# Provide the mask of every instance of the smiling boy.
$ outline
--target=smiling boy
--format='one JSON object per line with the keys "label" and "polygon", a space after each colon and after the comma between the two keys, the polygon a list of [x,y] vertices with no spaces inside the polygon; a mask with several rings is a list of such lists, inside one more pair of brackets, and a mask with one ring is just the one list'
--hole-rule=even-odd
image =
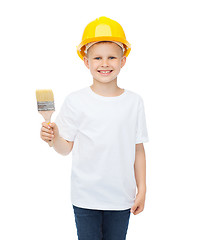
{"label": "smiling boy", "polygon": [[42,123],[41,138],[48,143],[59,153],[63,155],[68,155],[72,150],[73,156],[71,179],[71,199],[74,211],[78,240],[91,240],[95,239],[114,240],[121,240],[126,239],[127,230],[130,216],[130,212],[135,215],[141,212],[144,208],[146,189],[146,166],[145,153],[143,143],[148,141],[148,137],[143,100],[140,95],[134,92],[117,86],[117,77],[121,69],[126,64],[126,59],[130,51],[130,45],[126,40],[123,30],[119,24],[115,21],[105,17],[101,17],[88,24],[84,32],[82,42],[78,48],[78,54],[88,69],[89,69],[93,79],[93,85],[71,93],[67,96],[57,117],[55,123],[51,123],[51,129],[49,129],[46,123]]}
{"label": "smiling boy", "polygon": [[93,84],[91,87],[91,89],[101,95],[110,96],[115,96],[119,95],[124,92],[124,89],[120,89],[117,85],[117,76],[122,68],[125,64],[126,60],[126,56],[123,56],[123,50],[122,45],[117,43],[105,41],[101,41],[93,44],[88,45],[86,48],[86,54],[83,59],[86,66],[90,71],[93,78]]}

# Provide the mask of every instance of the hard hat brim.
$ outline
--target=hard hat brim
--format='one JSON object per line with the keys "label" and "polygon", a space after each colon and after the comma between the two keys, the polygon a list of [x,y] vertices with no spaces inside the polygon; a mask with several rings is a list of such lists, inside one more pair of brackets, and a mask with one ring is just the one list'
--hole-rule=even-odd
{"label": "hard hat brim", "polygon": [[80,43],[77,47],[77,53],[79,57],[83,60],[84,55],[85,57],[84,49],[85,51],[85,47],[84,46],[88,43],[96,41],[116,41],[120,42],[124,44],[126,49],[124,53],[125,56],[127,57],[129,54],[131,50],[131,45],[128,41],[123,38],[110,36],[111,37],[107,36],[103,37],[104,36],[100,37],[88,38]]}

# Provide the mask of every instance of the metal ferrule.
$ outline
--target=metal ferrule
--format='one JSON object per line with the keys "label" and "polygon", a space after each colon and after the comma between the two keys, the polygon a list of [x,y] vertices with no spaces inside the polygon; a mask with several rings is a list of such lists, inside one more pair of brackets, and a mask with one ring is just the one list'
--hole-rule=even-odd
{"label": "metal ferrule", "polygon": [[54,101],[42,101],[44,102],[41,101],[39,102],[37,102],[38,111],[50,111],[55,110]]}

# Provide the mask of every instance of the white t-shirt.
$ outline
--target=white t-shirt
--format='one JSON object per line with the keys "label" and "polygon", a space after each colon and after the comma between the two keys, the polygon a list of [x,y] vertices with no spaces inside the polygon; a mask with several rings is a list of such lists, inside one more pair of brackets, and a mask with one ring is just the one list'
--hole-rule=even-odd
{"label": "white t-shirt", "polygon": [[140,95],[126,89],[121,95],[114,97],[108,97],[102,96],[94,92],[90,86],[73,92],[66,96],[65,100],[55,121],[59,130],[60,136],[69,141],[74,141],[72,152],[71,190],[71,200],[73,205],[83,208],[103,210],[124,210],[132,207],[136,196],[136,183],[134,175],[135,144],[139,143],[148,142],[148,138],[143,101]]}

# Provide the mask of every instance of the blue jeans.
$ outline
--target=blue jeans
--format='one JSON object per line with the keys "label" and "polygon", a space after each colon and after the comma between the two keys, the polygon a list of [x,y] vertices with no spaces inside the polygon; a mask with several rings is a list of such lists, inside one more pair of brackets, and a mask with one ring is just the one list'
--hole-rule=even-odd
{"label": "blue jeans", "polygon": [[130,209],[124,210],[97,210],[81,208],[72,205],[74,210],[75,220],[77,230],[78,240],[125,240],[126,238],[130,215]]}

